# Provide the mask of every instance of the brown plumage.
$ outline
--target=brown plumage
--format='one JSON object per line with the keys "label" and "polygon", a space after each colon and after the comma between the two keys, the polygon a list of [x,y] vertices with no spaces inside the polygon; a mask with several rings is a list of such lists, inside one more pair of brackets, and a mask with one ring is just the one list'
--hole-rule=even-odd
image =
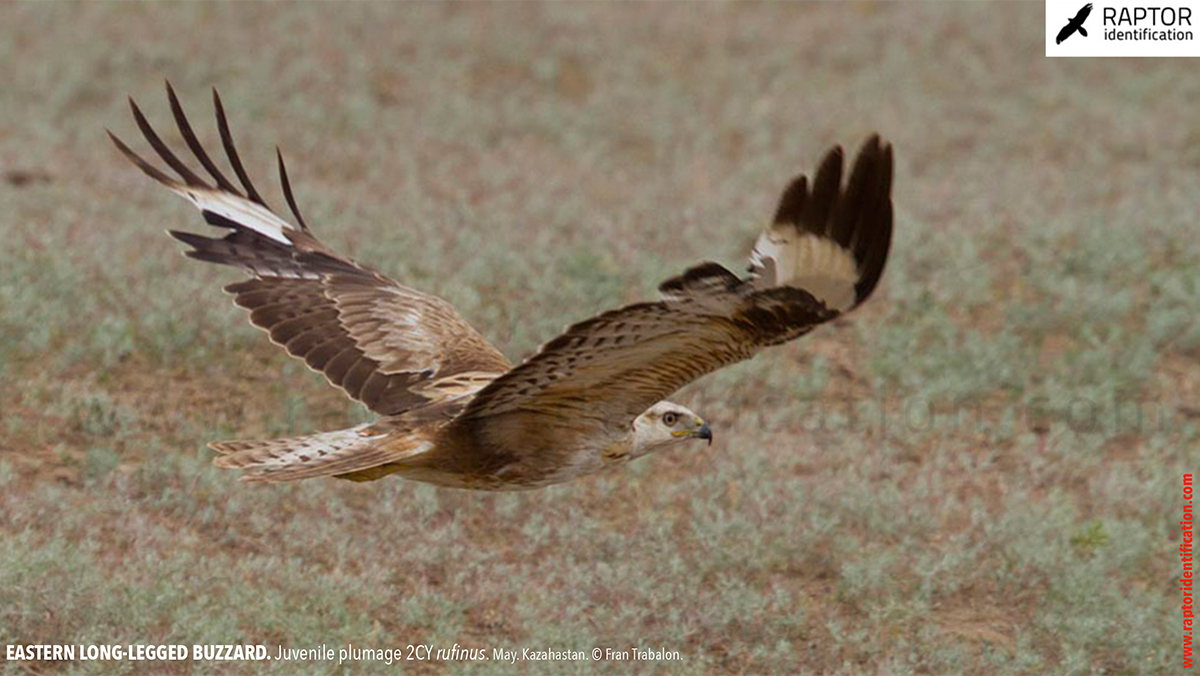
{"label": "brown plumage", "polygon": [[698,415],[663,399],[692,380],[799,336],[862,303],[877,286],[887,257],[892,232],[892,150],[873,136],[860,151],[844,187],[841,148],[832,149],[821,164],[811,188],[803,175],[788,184],[769,226],[756,243],[746,279],[714,263],[702,263],[660,285],[661,300],[626,306],[573,325],[516,368],[443,300],[414,290],[333,252],[313,236],[298,210],[280,153],[280,181],[294,224],[273,211],[254,187],[239,159],[219,96],[212,94],[223,150],[241,187],[229,180],[201,145],[168,83],[168,100],[182,138],[211,183],[176,156],[130,100],[135,121],[150,145],[178,179],[147,162],[109,132],[120,151],[149,176],[195,204],[209,224],[227,231],[221,239],[171,230],[192,258],[242,268],[252,277],[225,288],[273,340],[381,417],[374,424],[286,439],[213,443],[217,466],[243,469],[248,480],[281,481],[327,475],[369,481],[391,473],[443,485],[497,490],[531,488],[572,479],[690,438],[712,439],[710,429]]}

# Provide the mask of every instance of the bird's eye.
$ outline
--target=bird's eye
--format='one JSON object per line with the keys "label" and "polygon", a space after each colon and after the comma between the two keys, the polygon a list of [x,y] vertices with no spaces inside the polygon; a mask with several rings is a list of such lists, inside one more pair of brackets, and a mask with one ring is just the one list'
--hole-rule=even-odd
{"label": "bird's eye", "polygon": [[674,412],[668,412],[662,415],[662,419],[663,423],[668,426],[673,426],[677,422],[678,418],[678,414]]}

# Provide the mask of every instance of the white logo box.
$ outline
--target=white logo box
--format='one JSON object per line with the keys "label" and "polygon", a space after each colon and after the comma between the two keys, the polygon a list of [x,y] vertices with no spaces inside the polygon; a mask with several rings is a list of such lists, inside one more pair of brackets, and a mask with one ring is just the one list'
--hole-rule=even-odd
{"label": "white logo box", "polygon": [[[1050,57],[1200,57],[1200,0],[1095,0],[1089,3],[1084,0],[1045,0],[1046,32],[1045,55]],[[1081,26],[1086,35],[1076,29],[1060,43],[1055,42],[1059,35],[1087,4],[1093,5]]]}

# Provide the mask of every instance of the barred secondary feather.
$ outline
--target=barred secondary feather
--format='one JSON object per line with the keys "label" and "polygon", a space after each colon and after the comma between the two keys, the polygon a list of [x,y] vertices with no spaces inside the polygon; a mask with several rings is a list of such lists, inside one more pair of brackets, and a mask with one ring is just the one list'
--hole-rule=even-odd
{"label": "barred secondary feather", "polygon": [[188,246],[188,257],[243,269],[250,277],[225,288],[270,338],[379,416],[375,423],[284,439],[213,442],[218,466],[241,469],[246,480],[272,482],[327,476],[366,481],[393,474],[446,486],[494,490],[527,489],[570,480],[690,439],[712,440],[711,428],[695,413],[664,398],[701,376],[803,335],[863,303],[878,286],[889,252],[892,230],[892,148],[874,135],[862,146],[844,183],[842,149],[834,147],[820,164],[812,184],[802,175],[788,183],[770,224],[755,243],[746,278],[708,261],[660,284],[660,300],[627,305],[573,325],[516,367],[444,300],[409,288],[328,248],[312,234],[297,205],[281,152],[276,152],[280,182],[291,220],[270,207],[251,181],[237,151],[220,97],[213,90],[213,106],[222,149],[238,183],[228,179],[197,137],[170,83],[166,96],[181,138],[207,178],[173,153],[131,98],[134,121],[154,152],[177,177],[145,160],[109,131],[116,148],[147,175],[196,206],[208,224],[225,232],[220,238],[172,230],[170,235]]}

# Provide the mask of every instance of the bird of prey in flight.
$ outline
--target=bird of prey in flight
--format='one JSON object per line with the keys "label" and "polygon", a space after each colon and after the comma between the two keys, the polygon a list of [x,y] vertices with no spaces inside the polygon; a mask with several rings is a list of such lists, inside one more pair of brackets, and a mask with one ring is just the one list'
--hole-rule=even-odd
{"label": "bird of prey in flight", "polygon": [[874,135],[864,143],[844,183],[842,149],[829,150],[811,183],[801,174],[785,188],[771,222],[756,242],[745,278],[712,261],[697,265],[659,285],[660,298],[607,311],[570,327],[516,367],[442,299],[422,293],[333,251],[315,236],[297,208],[281,154],[278,158],[282,192],[294,221],[270,206],[252,183],[238,154],[219,95],[213,92],[217,130],[236,185],[202,146],[168,83],[168,102],[183,140],[205,177],[173,152],[130,98],[134,120],[152,149],[177,177],[143,159],[109,131],[118,149],[143,172],[197,207],[217,237],[170,230],[191,258],[241,268],[249,277],[224,288],[271,339],[377,415],[377,420],[351,428],[283,439],[213,442],[216,466],[242,469],[244,480],[274,482],[329,476],[365,482],[391,474],[445,486],[491,490],[529,489],[567,481],[691,440],[712,440],[711,428],[699,415],[665,398],[701,376],[801,336],[863,303],[878,285],[889,251],[892,231],[892,148]]}
{"label": "bird of prey in flight", "polygon": [[1077,31],[1086,38],[1088,34],[1083,25],[1092,10],[1092,3],[1088,3],[1080,9],[1077,13],[1059,32],[1056,38],[1056,44],[1060,44]]}

